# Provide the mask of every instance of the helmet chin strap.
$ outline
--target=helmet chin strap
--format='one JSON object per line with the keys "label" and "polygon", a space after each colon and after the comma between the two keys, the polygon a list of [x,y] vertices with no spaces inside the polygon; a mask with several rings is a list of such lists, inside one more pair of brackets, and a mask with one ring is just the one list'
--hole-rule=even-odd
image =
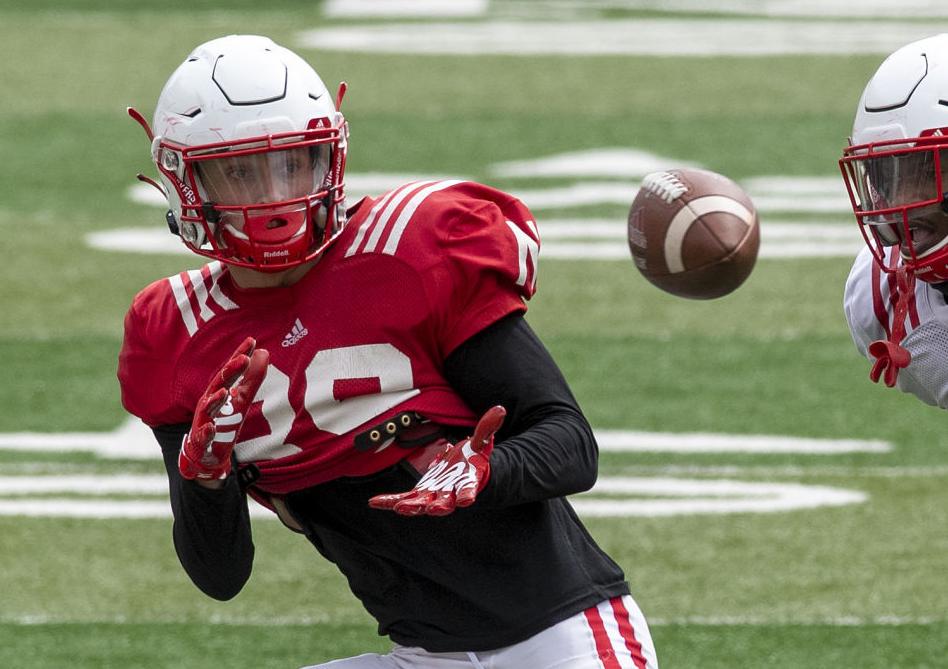
{"label": "helmet chin strap", "polygon": [[870,379],[876,383],[882,377],[887,387],[894,387],[900,369],[907,367],[911,361],[911,353],[900,344],[905,335],[905,321],[908,314],[909,304],[915,293],[915,275],[909,273],[905,266],[901,265],[895,270],[896,286],[892,326],[887,339],[873,341],[868,348],[868,352],[876,359],[870,371]]}

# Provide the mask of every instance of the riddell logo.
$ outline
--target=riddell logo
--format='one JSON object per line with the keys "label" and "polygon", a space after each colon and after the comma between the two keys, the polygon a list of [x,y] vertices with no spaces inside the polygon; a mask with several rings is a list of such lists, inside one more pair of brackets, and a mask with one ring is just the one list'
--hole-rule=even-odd
{"label": "riddell logo", "polygon": [[289,250],[283,248],[283,250],[272,252],[265,250],[263,254],[264,258],[269,258],[285,256],[289,256]]}
{"label": "riddell logo", "polygon": [[299,318],[297,318],[290,332],[285,335],[281,345],[284,347],[289,347],[295,345],[299,340],[308,335],[308,329],[304,327]]}

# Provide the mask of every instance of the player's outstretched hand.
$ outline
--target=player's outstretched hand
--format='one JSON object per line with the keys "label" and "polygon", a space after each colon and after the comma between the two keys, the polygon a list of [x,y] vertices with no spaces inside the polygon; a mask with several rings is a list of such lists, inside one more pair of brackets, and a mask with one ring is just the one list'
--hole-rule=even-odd
{"label": "player's outstretched hand", "polygon": [[196,407],[191,429],[184,439],[179,456],[178,465],[181,475],[187,479],[213,480],[225,478],[231,470],[231,454],[246,413],[264,378],[269,361],[269,352],[264,349],[255,349],[256,343],[252,337],[248,337],[240,345],[219,371],[214,374]]}
{"label": "player's outstretched hand", "polygon": [[490,473],[490,458],[494,442],[494,434],[500,429],[507,412],[502,406],[494,406],[483,415],[476,426],[473,435],[454,444],[449,444],[432,462],[415,487],[407,492],[374,496],[369,501],[370,506],[377,509],[392,510],[401,515],[410,516],[422,515],[443,516],[452,513],[456,508],[470,506],[488,481]]}

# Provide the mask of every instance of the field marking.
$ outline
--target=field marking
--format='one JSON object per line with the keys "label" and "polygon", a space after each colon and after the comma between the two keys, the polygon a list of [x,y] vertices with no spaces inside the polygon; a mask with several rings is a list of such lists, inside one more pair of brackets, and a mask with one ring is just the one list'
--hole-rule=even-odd
{"label": "field marking", "polygon": [[[775,212],[850,216],[849,202],[839,177],[795,177],[761,176],[746,180],[742,185],[750,192],[763,221],[759,257],[767,259],[781,259],[805,257],[854,257],[862,247],[863,242],[854,223],[799,223],[769,216]],[[496,172],[510,177],[546,178],[573,176],[614,177],[616,181],[584,181],[548,188],[512,189],[533,210],[604,205],[629,205],[640,187],[637,180],[660,165],[675,164],[669,159],[633,149],[597,149],[587,151],[563,153],[534,160],[514,161],[495,165]],[[543,243],[542,256],[549,259],[628,261],[625,220],[556,218],[538,216]],[[106,251],[157,254],[191,255],[190,251],[160,224],[145,228],[122,228],[89,233],[85,238],[87,246]],[[425,175],[397,173],[391,174],[374,172],[348,175],[347,184],[352,202],[364,195],[380,193],[407,182],[423,179]],[[166,207],[164,199],[156,190],[145,184],[136,184],[129,189],[127,196],[135,202],[157,207]]]}
{"label": "field marking", "polygon": [[688,616],[677,618],[648,618],[649,626],[685,625],[708,626],[797,626],[801,625],[814,626],[847,627],[878,626],[912,626],[942,624],[948,622],[948,617],[881,615],[868,617],[854,616],[820,617],[806,618],[779,616],[771,618],[760,616]]}
{"label": "field marking", "polygon": [[325,0],[322,10],[325,16],[332,18],[349,18],[382,17],[387,18],[410,17],[472,17],[486,14],[488,7],[488,0],[451,0],[447,3],[443,0]]}
{"label": "field marking", "polygon": [[[851,215],[851,208],[841,180],[834,177],[764,177],[748,180],[743,184],[753,201],[757,210],[762,213],[791,212],[810,214],[828,214]],[[602,205],[618,205],[628,207],[638,192],[640,183],[629,176],[626,180],[604,181],[584,181],[544,188],[513,188],[509,190],[534,210]],[[373,172],[367,179],[358,174],[347,180],[347,199],[354,203],[363,196],[376,195],[416,179],[404,178],[409,175],[395,174],[388,176]],[[139,204],[167,209],[167,203],[158,191],[146,184],[135,184],[126,191],[128,199]]]}
{"label": "field marking", "polygon": [[[546,0],[542,4],[531,0],[507,0],[504,4],[505,10],[511,5],[523,7],[522,12],[547,13],[554,9],[563,12],[571,10],[576,14],[597,11],[622,9],[626,10],[641,9],[694,13],[707,12],[789,17],[837,17],[878,18],[882,17],[899,18],[915,17],[924,18],[948,17],[948,7],[940,0],[905,0],[895,3],[890,0],[861,0],[857,3],[847,0]],[[362,0],[347,0],[352,3]]]}
{"label": "field marking", "polygon": [[467,22],[415,22],[347,25],[300,31],[294,39],[298,46],[312,49],[369,53],[474,56],[490,54],[512,56],[560,55],[567,56],[726,56],[755,57],[771,55],[821,54],[826,55],[887,54],[906,43],[926,37],[945,29],[929,22],[887,21],[882,31],[879,23],[865,20],[840,22],[812,20],[637,18],[608,20],[494,20]]}
{"label": "field marking", "polygon": [[[621,147],[607,147],[561,153],[529,159],[496,163],[488,167],[489,172],[503,178],[554,179],[579,179],[571,185],[559,183],[550,188],[510,189],[533,209],[613,204],[628,206],[638,191],[641,179],[650,172],[673,167],[702,167],[694,163],[633,148]],[[848,195],[839,175],[813,176],[761,175],[745,179],[740,183],[749,193],[759,212],[789,212],[851,215]],[[346,190],[348,199],[353,202],[365,196],[375,196],[409,182],[436,178],[432,174],[368,172],[346,174]],[[164,198],[155,188],[137,181],[126,193],[130,200],[141,204],[163,208],[168,207]],[[470,178],[462,175],[436,177],[463,180]]]}
{"label": "field marking", "polygon": [[[578,513],[595,517],[664,516],[700,514],[765,513],[862,503],[868,495],[859,491],[793,483],[758,482],[657,477],[601,477],[592,491],[573,498]],[[166,496],[167,482],[163,475],[119,474],[108,475],[0,476],[0,516],[99,518],[167,518],[171,512],[167,500],[115,499],[89,499],[110,495]],[[860,452],[878,453],[892,450],[888,442],[797,438],[783,436],[706,434],[702,433],[670,434],[615,430],[594,431],[603,452],[776,453],[828,454]],[[90,433],[0,433],[0,449],[43,452],[90,451],[107,458],[160,460],[160,451],[149,429],[137,419],[130,419],[111,432]],[[272,514],[253,502],[251,512],[254,517],[273,518]],[[625,496],[621,498],[595,499],[597,494]],[[86,497],[56,498],[56,493]],[[653,496],[664,499],[642,499]]]}
{"label": "field marking", "polygon": [[[639,183],[627,182],[604,181],[600,182],[583,182],[561,185],[553,188],[511,189],[512,193],[522,200],[533,210],[578,207],[597,205],[617,205],[628,207],[639,191]],[[788,212],[851,215],[851,206],[844,192],[812,195],[804,198],[798,193],[755,193],[751,190],[749,194],[757,210],[763,214],[771,212]],[[842,183],[838,189],[842,192]]]}
{"label": "field marking", "polygon": [[638,179],[652,172],[667,169],[672,166],[679,167],[701,168],[700,164],[681,160],[676,158],[634,148],[614,147],[606,147],[565,152],[532,159],[499,162],[490,166],[489,171],[492,175],[505,178],[557,178],[602,177]]}
{"label": "field marking", "polygon": [[129,418],[112,431],[104,432],[34,432],[0,433],[0,450],[48,452],[91,452],[101,457],[112,459],[161,460],[161,451],[149,428],[137,419]]}
{"label": "field marking", "polygon": [[[580,515],[594,517],[662,517],[684,515],[746,513],[773,513],[830,506],[834,507],[863,503],[868,499],[868,494],[860,491],[808,484],[672,478],[600,477],[591,491],[571,498],[571,503]],[[626,495],[629,499],[592,499],[596,494]],[[673,498],[656,500],[642,499],[650,496]]]}
{"label": "field marking", "polygon": [[[626,233],[626,221],[603,218],[549,218],[541,221],[543,242],[566,239],[591,239],[608,240],[625,239]],[[765,234],[771,239],[786,242],[800,242],[809,239],[823,243],[849,242],[855,239],[862,240],[854,224],[836,224],[802,223],[768,218],[765,223]]]}
{"label": "field marking", "polygon": [[[643,477],[600,477],[591,491],[571,497],[571,502],[580,515],[595,517],[661,517],[702,514],[769,513],[864,503],[869,495],[860,491],[807,484],[721,480]],[[143,519],[171,517],[170,503],[166,500],[119,499],[101,499],[89,498],[120,494],[165,495],[168,481],[163,475],[121,474],[35,477],[0,476],[0,516]],[[277,518],[270,512],[251,500],[250,512],[253,517]],[[30,495],[53,495],[57,493],[86,496],[82,497],[30,497]],[[610,495],[608,499],[596,499],[597,495]]]}
{"label": "field marking", "polygon": [[601,451],[622,452],[710,453],[785,453],[824,455],[847,453],[888,453],[893,449],[890,442],[843,439],[839,440],[767,435],[747,435],[712,433],[662,433],[614,430],[595,430],[595,435]]}
{"label": "field marking", "polygon": [[[876,17],[905,18],[915,16],[928,19],[948,16],[948,9],[943,2],[928,0],[903,0],[896,4],[889,0],[862,0],[858,4],[847,0],[585,0],[547,0],[540,2],[533,0],[505,0],[503,4],[495,3],[494,12],[526,18],[557,16],[571,18],[609,10],[627,10],[642,9],[692,13],[708,12],[733,13],[779,17]],[[487,0],[373,0],[326,0],[323,6],[324,15],[331,18],[456,17],[474,17],[487,15],[490,6]]]}
{"label": "field marking", "polygon": [[[743,477],[769,479],[782,478],[800,479],[804,478],[889,479],[932,478],[948,477],[948,465],[897,465],[887,466],[856,464],[848,465],[683,465],[611,464],[607,470],[616,475],[645,476],[727,478],[732,477]],[[1,475],[21,477],[33,476],[94,475],[101,471],[94,463],[27,462],[0,463]]]}
{"label": "field marking", "polygon": [[614,467],[609,470],[631,475],[685,477],[689,476],[720,477],[758,477],[768,479],[782,477],[796,478],[811,477],[831,477],[855,479],[881,478],[888,479],[921,478],[938,478],[948,476],[948,465],[911,466],[823,465],[792,465],[772,466],[750,465],[631,465]]}
{"label": "field marking", "polygon": [[14,496],[28,494],[69,493],[102,495],[115,494],[151,495],[168,493],[168,478],[163,475],[122,474],[102,475],[89,475],[71,475],[30,477],[0,476],[0,497]]}
{"label": "field marking", "polygon": [[[593,431],[603,451],[699,453],[769,453],[830,454],[862,452],[869,453],[883,453],[891,451],[892,444],[882,441],[874,441],[802,438],[784,435],[734,435],[714,433],[662,433],[638,431],[597,429]],[[137,419],[129,418],[114,430],[106,432],[70,432],[66,433],[40,432],[0,433],[0,450],[47,452],[90,452],[108,459],[161,460],[161,453],[150,429]]]}
{"label": "field marking", "polygon": [[72,498],[54,499],[19,499],[9,500],[0,498],[0,516],[29,517],[33,518],[44,517],[86,519],[154,519],[170,517],[171,512],[169,501],[109,500],[87,500]]}
{"label": "field marking", "polygon": [[[765,219],[761,226],[760,258],[779,259],[806,257],[854,257],[862,247],[864,243],[855,225],[831,223],[802,223],[773,219]],[[542,243],[541,257],[565,260],[597,259],[602,260],[625,261],[629,259],[626,222],[607,219],[551,219],[542,219],[539,225]]]}
{"label": "field marking", "polygon": [[[855,225],[819,224],[787,224],[771,229],[771,225],[763,223],[758,257],[765,259],[824,258],[854,258],[864,245]],[[584,226],[570,226],[569,220],[545,219],[538,225],[543,241],[540,254],[541,258],[565,261],[595,260],[606,261],[630,261],[630,251],[625,237],[625,222],[607,221],[610,240],[585,239],[590,236],[602,238],[603,228],[592,226],[587,230]],[[87,234],[85,243],[92,248],[111,252],[178,255],[197,258],[182,242],[160,226],[149,228],[121,228]],[[546,233],[548,229],[554,230],[553,236],[548,237]]]}

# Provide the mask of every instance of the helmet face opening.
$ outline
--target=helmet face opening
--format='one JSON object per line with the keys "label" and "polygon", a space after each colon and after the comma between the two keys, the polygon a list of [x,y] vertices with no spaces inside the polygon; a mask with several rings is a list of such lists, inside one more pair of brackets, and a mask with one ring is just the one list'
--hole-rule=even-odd
{"label": "helmet face opening", "polygon": [[236,206],[259,204],[274,204],[306,197],[320,192],[329,166],[329,148],[325,145],[304,146],[295,148],[266,151],[241,150],[211,155],[205,159],[195,160],[196,178],[202,193],[206,194],[206,201],[215,205]]}
{"label": "helmet face opening", "polygon": [[[159,148],[159,169],[173,183],[178,180],[182,187],[181,222],[199,227],[202,233],[184,238],[193,251],[235,264],[265,271],[281,271],[315,258],[339,232],[342,222],[336,214],[343,201],[341,182],[336,179],[333,162],[341,132],[338,127],[252,138],[237,141],[185,147],[162,142]],[[178,159],[165,158],[170,153]]]}
{"label": "helmet face opening", "polygon": [[881,267],[887,271],[894,271],[897,257],[887,264],[885,247],[898,245],[902,262],[922,280],[939,282],[948,279],[948,216],[944,204],[946,200],[944,171],[948,168],[948,137],[934,136],[884,141],[847,147],[840,164],[855,215],[865,240]]}

